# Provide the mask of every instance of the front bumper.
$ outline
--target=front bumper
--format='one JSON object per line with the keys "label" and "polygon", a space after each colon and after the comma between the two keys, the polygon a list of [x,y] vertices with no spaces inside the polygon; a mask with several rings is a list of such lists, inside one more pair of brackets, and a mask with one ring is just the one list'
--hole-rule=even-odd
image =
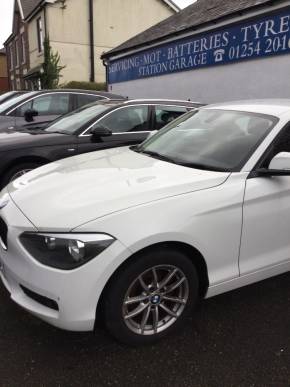
{"label": "front bumper", "polygon": [[0,245],[0,278],[10,294],[12,300],[22,307],[43,320],[59,328],[75,331],[89,331],[94,329],[98,301],[104,287],[111,276],[120,263],[131,254],[118,240],[97,257],[83,266],[71,271],[64,271],[47,267],[41,264],[30,256],[20,243],[19,236],[25,231],[37,231],[30,221],[24,216],[14,203],[10,200],[9,204],[0,211],[0,215],[8,226],[8,248],[6,252]]}

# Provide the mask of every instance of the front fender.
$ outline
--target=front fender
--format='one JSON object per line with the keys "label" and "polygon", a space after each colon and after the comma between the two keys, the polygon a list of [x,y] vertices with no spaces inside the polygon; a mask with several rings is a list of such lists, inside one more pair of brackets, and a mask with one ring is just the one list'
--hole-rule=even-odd
{"label": "front fender", "polygon": [[179,242],[188,244],[198,250],[204,258],[207,266],[210,286],[235,278],[239,276],[239,267],[238,263],[242,223],[242,210],[245,181],[245,175],[238,173],[236,175],[228,179],[226,183],[216,187],[200,191],[159,200],[111,214],[78,227],[72,231],[77,232],[103,232],[112,235],[122,243],[132,254],[155,244],[165,242]]}

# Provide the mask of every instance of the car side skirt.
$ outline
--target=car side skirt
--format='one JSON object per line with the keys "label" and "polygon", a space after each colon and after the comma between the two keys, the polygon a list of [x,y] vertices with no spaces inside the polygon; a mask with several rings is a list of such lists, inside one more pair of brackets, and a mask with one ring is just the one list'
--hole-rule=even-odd
{"label": "car side skirt", "polygon": [[269,267],[263,269],[252,273],[246,274],[241,276],[219,284],[214,285],[209,287],[205,298],[209,298],[232,290],[245,286],[264,280],[289,271],[290,269],[290,261],[289,261]]}

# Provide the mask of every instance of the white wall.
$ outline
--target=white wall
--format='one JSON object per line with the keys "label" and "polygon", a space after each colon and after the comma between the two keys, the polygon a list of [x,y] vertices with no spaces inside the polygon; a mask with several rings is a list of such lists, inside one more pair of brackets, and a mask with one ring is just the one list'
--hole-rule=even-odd
{"label": "white wall", "polygon": [[62,10],[59,4],[47,6],[47,27],[51,45],[53,52],[58,52],[60,55],[61,65],[66,67],[62,70],[61,75],[60,83],[64,83],[72,80],[79,81],[88,81],[90,68],[89,65],[89,45],[88,2],[83,0],[71,0],[66,2],[66,8]]}
{"label": "white wall", "polygon": [[251,60],[228,65],[224,65],[176,73],[115,84],[109,86],[109,90],[116,93],[128,96],[131,98],[166,98],[189,99],[208,103],[251,98],[290,98],[290,55],[282,55],[263,59]]}
{"label": "white wall", "polygon": [[39,52],[38,49],[38,41],[37,24],[37,20],[40,16],[41,17],[43,33],[43,38],[45,34],[45,31],[44,12],[42,11],[36,14],[30,21],[28,25],[28,29],[29,49],[29,53],[30,69],[32,69],[42,64],[44,60],[43,52]]}
{"label": "white wall", "polygon": [[175,11],[164,3],[163,1],[149,0],[94,0],[95,17],[95,37],[96,65],[96,80],[99,82],[105,81],[105,68],[99,58],[105,52],[117,46],[161,21],[175,14]]}
{"label": "white wall", "polygon": [[[164,19],[174,14],[174,10],[168,7],[164,2],[155,0],[94,0],[94,6],[95,60],[95,76],[97,82],[105,82],[105,69],[100,57],[104,52],[109,50]],[[59,52],[62,66],[66,66],[61,73],[62,77],[60,81],[62,83],[74,80],[77,81],[88,81],[90,76],[89,17],[88,0],[70,0],[66,2],[65,10],[61,8],[60,3],[47,5],[47,27],[51,46],[54,52]],[[36,30],[32,26],[34,33]]]}

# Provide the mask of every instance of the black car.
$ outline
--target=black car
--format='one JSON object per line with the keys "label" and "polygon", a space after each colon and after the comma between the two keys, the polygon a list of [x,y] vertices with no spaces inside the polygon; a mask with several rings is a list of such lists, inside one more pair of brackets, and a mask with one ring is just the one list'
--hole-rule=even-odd
{"label": "black car", "polygon": [[73,155],[114,147],[138,144],[145,140],[152,131],[158,130],[179,116],[201,105],[197,103],[185,101],[161,100],[133,100],[131,101],[103,101],[86,106],[60,118],[44,129],[28,129],[10,130],[0,133],[0,183],[2,187],[21,175],[44,164]]}
{"label": "black car", "polygon": [[24,95],[23,94],[27,93],[27,91],[10,91],[0,95],[0,105],[5,102],[20,95]]}
{"label": "black car", "polygon": [[59,89],[55,90],[48,90],[34,91],[20,95],[0,104],[0,132],[7,129],[17,129],[21,127],[26,128],[42,128],[59,117],[90,103],[101,100],[108,100],[112,99],[125,100],[125,98],[118,95],[100,91],[79,90],[65,89]]}

